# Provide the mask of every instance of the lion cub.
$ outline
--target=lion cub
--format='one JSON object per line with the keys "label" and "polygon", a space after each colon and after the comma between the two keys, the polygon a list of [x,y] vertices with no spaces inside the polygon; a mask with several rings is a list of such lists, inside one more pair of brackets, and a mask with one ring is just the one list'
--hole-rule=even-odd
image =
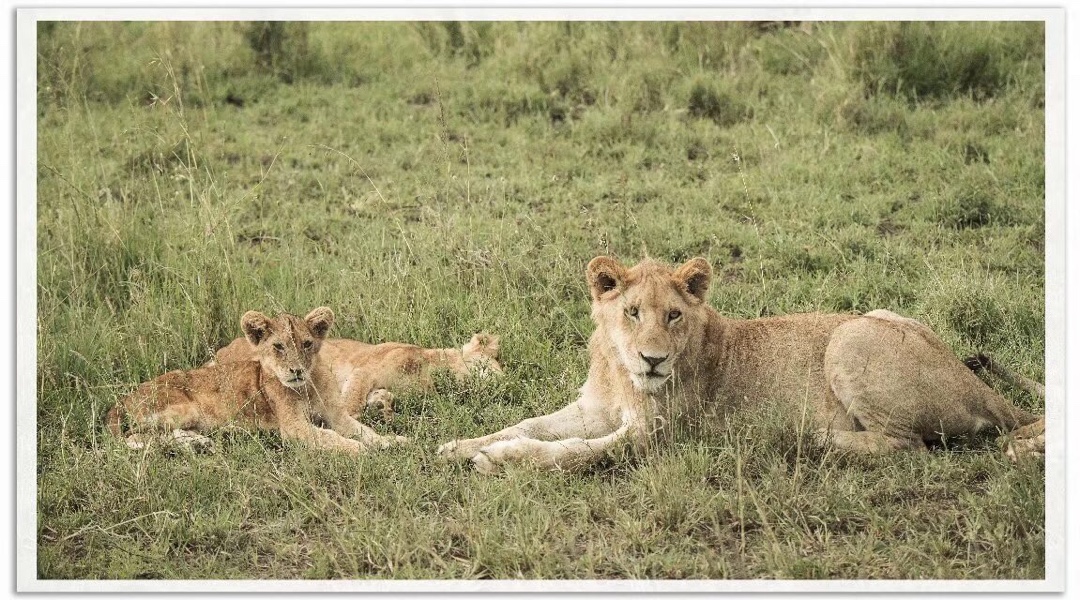
{"label": "lion cub", "polygon": [[[324,342],[321,354],[336,378],[345,408],[350,415],[359,415],[367,407],[380,410],[385,418],[393,417],[393,393],[417,388],[430,389],[433,383],[432,372],[443,368],[455,374],[460,380],[473,373],[481,377],[503,374],[499,360],[500,340],[498,336],[479,332],[460,348],[432,349],[409,344],[393,342],[371,344],[349,339],[329,339]],[[218,351],[213,362],[220,363],[250,360],[253,350],[241,337]]]}
{"label": "lion cub", "polygon": [[[334,319],[331,309],[320,306],[301,319],[288,313],[271,318],[251,310],[242,316],[243,341],[250,349],[250,360],[208,366],[188,371],[172,371],[142,384],[133,392],[119,401],[106,416],[107,429],[122,438],[125,416],[131,426],[125,442],[137,450],[147,443],[147,432],[155,432],[185,443],[208,443],[209,439],[194,432],[232,423],[252,429],[276,429],[284,438],[301,440],[316,447],[358,454],[372,447],[382,448],[407,438],[382,436],[352,418],[341,403],[336,382],[320,351]],[[322,418],[331,429],[315,427],[312,417]]]}

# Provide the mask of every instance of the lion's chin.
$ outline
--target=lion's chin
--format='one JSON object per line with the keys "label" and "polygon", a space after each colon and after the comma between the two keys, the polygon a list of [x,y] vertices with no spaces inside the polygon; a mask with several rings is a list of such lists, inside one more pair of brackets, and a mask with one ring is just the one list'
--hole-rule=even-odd
{"label": "lion's chin", "polygon": [[279,377],[279,381],[287,388],[294,390],[299,390],[304,388],[308,383],[308,379],[304,378],[291,380],[280,378]]}
{"label": "lion's chin", "polygon": [[670,374],[656,375],[633,373],[631,377],[633,383],[636,388],[649,394],[657,394],[662,392],[670,378]]}

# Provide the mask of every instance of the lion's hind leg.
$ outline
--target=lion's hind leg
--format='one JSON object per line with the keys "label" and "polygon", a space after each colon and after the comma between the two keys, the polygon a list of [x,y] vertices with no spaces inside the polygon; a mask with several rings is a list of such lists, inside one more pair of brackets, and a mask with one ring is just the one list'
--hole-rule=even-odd
{"label": "lion's hind leg", "polygon": [[947,437],[973,434],[989,428],[1008,431],[1033,420],[983,383],[924,326],[916,327],[898,319],[879,318],[857,318],[839,326],[833,333],[825,352],[825,375],[832,392],[845,409],[853,424],[852,429],[880,434],[883,438],[865,435],[860,431],[841,433],[836,439],[854,449],[865,448],[871,451],[917,448],[921,442]]}

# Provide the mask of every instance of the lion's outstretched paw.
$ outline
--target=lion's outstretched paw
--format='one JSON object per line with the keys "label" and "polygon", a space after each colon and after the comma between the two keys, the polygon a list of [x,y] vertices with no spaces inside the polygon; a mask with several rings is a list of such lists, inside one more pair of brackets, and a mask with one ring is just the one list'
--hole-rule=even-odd
{"label": "lion's outstretched paw", "polygon": [[455,451],[457,444],[457,439],[440,445],[436,450],[436,456],[441,460],[446,461],[454,458]]}
{"label": "lion's outstretched paw", "polygon": [[454,440],[443,444],[437,449],[436,453],[439,459],[443,461],[470,459],[478,453],[480,448],[479,444],[472,440]]}
{"label": "lion's outstretched paw", "polygon": [[488,454],[483,451],[481,451],[471,458],[471,461],[478,472],[487,475],[494,475],[502,471],[501,465],[495,462]]}

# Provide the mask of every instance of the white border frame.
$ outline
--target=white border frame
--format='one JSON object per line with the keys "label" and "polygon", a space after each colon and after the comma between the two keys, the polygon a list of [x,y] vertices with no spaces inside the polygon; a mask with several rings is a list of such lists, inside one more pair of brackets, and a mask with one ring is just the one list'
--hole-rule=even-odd
{"label": "white border frame", "polygon": [[[396,592],[512,592],[535,591],[590,592],[717,592],[721,591],[820,592],[825,591],[902,592],[1048,592],[1065,590],[1064,404],[1065,396],[1065,82],[1065,10],[1058,8],[679,8],[470,8],[436,7],[428,8],[262,8],[34,8],[17,10],[17,157],[17,288],[17,353],[23,359],[17,366],[17,538],[17,591],[113,591],[136,592],[160,591],[165,584],[169,591],[196,592],[271,591],[284,592],[339,591]],[[683,581],[655,580],[546,580],[436,581],[274,580],[242,581],[196,580],[142,581],[122,580],[37,580],[36,497],[36,361],[25,360],[36,355],[36,157],[36,22],[40,20],[152,20],[207,21],[256,20],[326,20],[404,21],[415,20],[593,20],[616,21],[643,20],[911,20],[1044,21],[1046,39],[1045,136],[1046,162],[1046,402],[1048,450],[1046,462],[1046,553],[1045,580],[814,580],[705,580]]]}

